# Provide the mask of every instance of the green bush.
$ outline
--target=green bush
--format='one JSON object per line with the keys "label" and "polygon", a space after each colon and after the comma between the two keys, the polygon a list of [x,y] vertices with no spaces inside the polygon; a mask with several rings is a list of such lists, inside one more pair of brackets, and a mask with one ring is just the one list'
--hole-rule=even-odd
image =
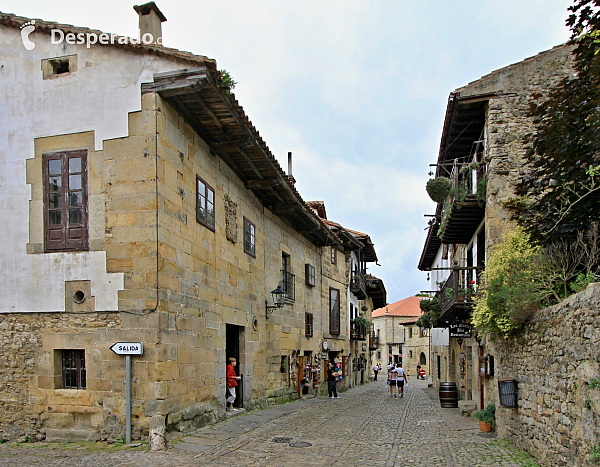
{"label": "green bush", "polygon": [[532,246],[529,241],[529,237],[521,228],[517,227],[507,234],[505,238],[490,255],[489,261],[483,274],[483,287],[479,288],[480,293],[476,300],[472,320],[475,327],[488,334],[493,338],[497,337],[508,338],[522,330],[531,314],[537,307],[538,300],[537,287],[535,276],[534,259],[538,252],[538,248]]}

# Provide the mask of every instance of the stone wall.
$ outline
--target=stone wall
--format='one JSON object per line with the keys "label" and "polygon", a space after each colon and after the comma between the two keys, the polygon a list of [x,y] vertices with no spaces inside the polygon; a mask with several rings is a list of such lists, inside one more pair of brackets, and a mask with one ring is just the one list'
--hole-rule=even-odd
{"label": "stone wall", "polygon": [[[497,365],[495,382],[497,387],[497,378],[514,377],[518,384],[518,409],[500,408],[496,412],[499,436],[506,438],[535,455],[544,466],[586,466],[591,446],[600,441],[600,389],[591,388],[590,383],[593,379],[600,380],[600,283],[589,284],[585,291],[570,297],[560,304],[543,310],[535,316],[531,331],[522,340],[494,345],[492,352],[496,354]],[[499,401],[496,389],[495,400]]]}

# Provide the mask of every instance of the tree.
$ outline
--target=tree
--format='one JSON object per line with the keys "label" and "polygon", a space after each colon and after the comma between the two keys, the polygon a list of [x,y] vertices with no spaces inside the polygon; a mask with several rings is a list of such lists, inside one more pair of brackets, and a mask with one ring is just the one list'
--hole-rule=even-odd
{"label": "tree", "polygon": [[533,138],[533,150],[527,155],[529,171],[516,186],[517,201],[514,205],[517,219],[534,241],[546,245],[558,239],[576,238],[578,232],[586,230],[593,221],[597,220],[600,209],[600,183],[594,179],[600,167],[600,0],[578,0],[568,9],[571,13],[566,22],[572,32],[571,43],[575,45],[574,54],[575,76],[567,76],[542,102],[532,105],[531,114],[537,125],[537,131]]}

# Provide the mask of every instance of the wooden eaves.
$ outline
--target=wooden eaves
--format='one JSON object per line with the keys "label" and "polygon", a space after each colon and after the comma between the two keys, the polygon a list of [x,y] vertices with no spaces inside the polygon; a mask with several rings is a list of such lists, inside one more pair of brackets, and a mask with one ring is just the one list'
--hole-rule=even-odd
{"label": "wooden eaves", "polygon": [[264,206],[317,246],[332,245],[340,245],[340,241],[305,203],[284,172],[234,97],[225,91],[219,74],[203,66],[195,68],[154,74],[154,82],[142,84],[142,93],[156,92],[170,104],[186,121],[210,148],[211,153],[221,158],[256,196]]}

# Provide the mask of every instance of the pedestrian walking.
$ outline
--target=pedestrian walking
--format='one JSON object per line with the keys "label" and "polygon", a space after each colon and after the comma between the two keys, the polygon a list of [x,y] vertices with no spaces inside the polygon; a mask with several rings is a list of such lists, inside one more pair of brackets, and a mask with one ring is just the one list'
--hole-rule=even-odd
{"label": "pedestrian walking", "polygon": [[416,370],[417,379],[419,379],[420,375],[421,366],[422,365],[418,364],[417,363]]}
{"label": "pedestrian walking", "polygon": [[228,411],[238,411],[232,406],[236,399],[236,388],[241,377],[237,376],[235,371],[235,367],[238,363],[234,357],[229,358],[229,363],[226,368],[227,399],[227,402],[229,405]]}
{"label": "pedestrian walking", "polygon": [[405,370],[403,369],[401,364],[397,364],[395,369],[391,372],[396,375],[396,382],[399,394],[399,397],[403,397],[404,391],[404,386],[406,381],[407,383],[407,375]]}
{"label": "pedestrian walking", "polygon": [[379,370],[379,366],[377,364],[373,367],[374,377],[374,381],[377,381],[378,374]]}
{"label": "pedestrian walking", "polygon": [[327,375],[328,389],[328,393],[330,398],[340,399],[337,393],[337,389],[336,387],[338,374],[334,367],[332,363],[328,363]]}
{"label": "pedestrian walking", "polygon": [[392,397],[396,397],[396,375],[393,371],[394,369],[394,365],[389,365],[388,368],[388,384],[390,387],[390,396]]}

